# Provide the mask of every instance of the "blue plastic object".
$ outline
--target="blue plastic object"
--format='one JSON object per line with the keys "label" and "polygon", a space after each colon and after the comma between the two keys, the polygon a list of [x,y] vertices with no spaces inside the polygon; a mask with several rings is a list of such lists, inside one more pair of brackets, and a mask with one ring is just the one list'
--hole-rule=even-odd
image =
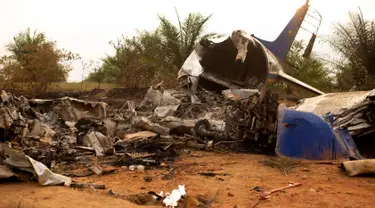
{"label": "blue plastic object", "polygon": [[322,116],[313,113],[297,111],[289,109],[282,105],[278,108],[278,126],[276,150],[276,154],[280,156],[314,160],[333,160],[346,158],[350,157],[355,158],[361,158],[358,150],[352,138],[346,129],[339,128],[335,129],[332,128],[330,122],[332,116],[328,115]]}

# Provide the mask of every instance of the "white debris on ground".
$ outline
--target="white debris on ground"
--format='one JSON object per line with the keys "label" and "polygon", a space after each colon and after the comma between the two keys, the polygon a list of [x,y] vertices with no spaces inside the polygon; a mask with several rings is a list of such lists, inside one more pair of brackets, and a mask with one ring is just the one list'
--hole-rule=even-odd
{"label": "white debris on ground", "polygon": [[[170,195],[170,193],[166,193],[166,196],[163,202],[166,207],[176,207],[178,206],[178,202],[182,197],[182,196],[186,195],[185,186],[186,185],[178,185],[178,189],[174,189]],[[162,195],[162,192],[161,193]]]}

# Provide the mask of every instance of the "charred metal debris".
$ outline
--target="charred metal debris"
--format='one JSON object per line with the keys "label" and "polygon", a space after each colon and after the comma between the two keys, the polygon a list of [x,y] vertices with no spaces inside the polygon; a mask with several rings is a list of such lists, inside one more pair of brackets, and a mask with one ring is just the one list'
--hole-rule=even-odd
{"label": "charred metal debris", "polygon": [[[191,91],[187,89],[175,90],[165,90],[159,83],[148,90],[143,101],[137,105],[133,102],[127,102],[120,108],[115,109],[102,102],[86,101],[68,97],[53,99],[27,99],[22,96],[18,97],[5,91],[1,91],[0,110],[0,141],[6,146],[29,157],[62,174],[69,175],[73,174],[66,171],[67,167],[83,165],[102,164],[119,166],[142,165],[148,167],[160,167],[172,160],[179,154],[179,150],[184,148],[212,151],[234,151],[247,152],[256,149],[265,150],[274,148],[276,131],[277,99],[268,93],[262,100],[258,91],[236,90],[228,90],[222,95],[199,88],[195,93],[201,102],[192,103],[189,95]],[[0,165],[8,157],[2,154]]]}

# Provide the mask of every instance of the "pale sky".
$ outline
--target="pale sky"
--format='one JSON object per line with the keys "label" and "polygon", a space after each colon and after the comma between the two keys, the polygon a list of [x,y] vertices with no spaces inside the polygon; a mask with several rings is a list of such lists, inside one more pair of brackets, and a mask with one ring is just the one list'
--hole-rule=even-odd
{"label": "pale sky", "polygon": [[[176,22],[175,8],[176,6],[182,19],[190,12],[200,12],[206,15],[213,14],[212,18],[207,26],[207,32],[216,32],[230,35],[233,30],[241,29],[266,40],[274,40],[285,26],[297,9],[304,4],[306,0],[242,0],[221,2],[212,0],[161,0],[157,1],[149,0],[126,1],[122,0],[55,0],[0,0],[0,56],[8,54],[4,46],[10,42],[15,34],[29,27],[45,33],[51,39],[57,41],[58,46],[79,54],[83,60],[99,60],[107,54],[112,54],[113,50],[108,41],[119,39],[120,35],[131,36],[136,34],[136,29],[153,30],[158,24],[156,14],[165,15]],[[366,18],[375,19],[375,0],[310,0],[310,5],[318,10],[324,18],[317,36],[324,36],[329,34],[334,22],[347,20],[349,10],[358,11],[358,6],[360,6]],[[74,69],[69,75],[69,81],[80,81],[82,74],[81,60],[74,64]],[[322,54],[331,53],[326,47],[318,42],[314,50]],[[299,39],[308,37],[306,32],[301,31]]]}

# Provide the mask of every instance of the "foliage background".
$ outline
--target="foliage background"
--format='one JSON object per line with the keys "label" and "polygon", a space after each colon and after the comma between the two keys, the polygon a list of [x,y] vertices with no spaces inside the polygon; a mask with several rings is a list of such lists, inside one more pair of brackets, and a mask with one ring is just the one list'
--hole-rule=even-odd
{"label": "foliage background", "polygon": [[[175,25],[166,17],[158,15],[159,26],[151,31],[139,30],[137,35],[133,37],[123,36],[119,39],[109,42],[115,51],[114,55],[108,55],[102,58],[102,63],[96,65],[84,64],[83,71],[91,70],[85,81],[96,83],[95,88],[99,88],[110,85],[120,87],[143,88],[163,80],[168,87],[176,85],[176,74],[197,43],[200,39],[221,37],[220,34],[205,31],[206,26],[209,22],[211,15],[205,16],[199,13],[191,13],[181,19],[176,9],[177,24]],[[333,33],[323,41],[332,48],[334,59],[328,59],[314,53],[308,58],[302,57],[306,44],[302,41],[295,41],[288,55],[285,71],[292,76],[314,87],[326,92],[356,90],[369,90],[375,87],[374,79],[375,75],[375,21],[366,19],[359,8],[359,12],[350,12],[346,21],[333,24]],[[12,89],[19,88],[29,90],[34,95],[45,93],[52,90],[59,85],[53,83],[66,82],[67,76],[71,68],[71,62],[80,58],[79,55],[56,47],[56,42],[47,39],[44,33],[26,30],[14,36],[14,40],[6,46],[11,55],[0,58],[0,84],[2,88]],[[275,85],[280,90],[288,93],[293,91],[290,86],[280,85]],[[293,90],[298,94],[305,94],[298,90]],[[78,89],[83,90],[83,82]]]}

